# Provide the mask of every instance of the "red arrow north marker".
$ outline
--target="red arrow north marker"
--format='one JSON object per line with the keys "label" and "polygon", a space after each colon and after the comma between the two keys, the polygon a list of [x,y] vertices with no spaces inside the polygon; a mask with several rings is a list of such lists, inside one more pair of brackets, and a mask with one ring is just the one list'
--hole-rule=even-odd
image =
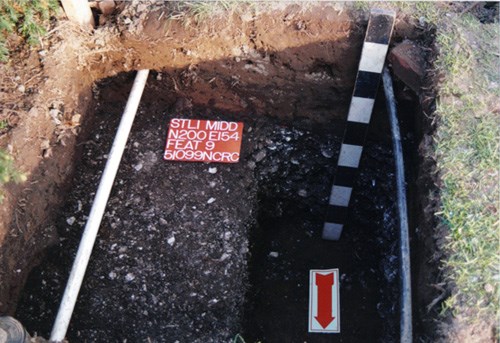
{"label": "red arrow north marker", "polygon": [[332,287],[334,283],[334,274],[332,273],[324,275],[317,273],[315,283],[318,289],[317,291],[318,295],[318,307],[316,319],[322,327],[326,329],[332,322],[335,318],[332,316]]}

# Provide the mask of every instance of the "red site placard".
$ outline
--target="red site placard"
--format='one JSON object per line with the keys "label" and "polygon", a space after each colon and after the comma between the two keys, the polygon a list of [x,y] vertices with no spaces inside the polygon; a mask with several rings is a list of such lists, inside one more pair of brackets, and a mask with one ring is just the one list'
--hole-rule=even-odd
{"label": "red site placard", "polygon": [[164,160],[179,161],[202,162],[237,163],[239,161],[243,128],[243,123],[238,122],[200,120],[175,118],[170,121],[164,156]]}

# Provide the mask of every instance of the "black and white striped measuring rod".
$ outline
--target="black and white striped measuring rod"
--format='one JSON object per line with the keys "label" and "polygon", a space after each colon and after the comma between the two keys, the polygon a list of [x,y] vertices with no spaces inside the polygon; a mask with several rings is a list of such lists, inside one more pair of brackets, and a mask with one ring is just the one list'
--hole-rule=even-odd
{"label": "black and white striped measuring rod", "polygon": [[386,10],[375,9],[370,12],[370,17],[363,47],[353,94],[349,109],[346,127],[337,165],[337,169],[329,200],[326,218],[323,230],[323,239],[336,240],[340,238],[347,216],[349,203],[363,149],[376,95],[382,72],[395,19],[395,12]]}

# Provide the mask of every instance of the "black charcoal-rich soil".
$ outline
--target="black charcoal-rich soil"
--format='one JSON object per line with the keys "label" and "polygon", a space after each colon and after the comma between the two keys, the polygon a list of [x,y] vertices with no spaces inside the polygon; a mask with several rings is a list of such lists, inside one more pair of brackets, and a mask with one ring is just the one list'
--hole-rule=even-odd
{"label": "black charcoal-rich soil", "polygon": [[[292,120],[279,120],[270,116],[223,112],[216,108],[192,106],[189,99],[173,96],[160,79],[151,77],[142,102],[114,185],[68,333],[69,342],[231,342],[238,333],[248,342],[396,342],[398,335],[397,299],[398,295],[396,215],[392,152],[389,139],[381,139],[380,128],[372,128],[361,163],[360,174],[352,198],[348,224],[339,242],[323,241],[321,232],[340,144],[343,123],[295,125]],[[67,201],[56,222],[60,243],[48,250],[46,258],[31,273],[16,314],[29,330],[45,337],[49,335],[76,250],[134,75],[122,75],[101,83],[95,92],[97,106],[87,138],[82,141],[83,153]],[[240,121],[244,123],[241,160],[235,164],[168,162],[162,159],[169,120],[175,117]],[[340,334],[307,334],[309,269],[340,268]],[[385,116],[385,112],[377,108],[374,116]]]}

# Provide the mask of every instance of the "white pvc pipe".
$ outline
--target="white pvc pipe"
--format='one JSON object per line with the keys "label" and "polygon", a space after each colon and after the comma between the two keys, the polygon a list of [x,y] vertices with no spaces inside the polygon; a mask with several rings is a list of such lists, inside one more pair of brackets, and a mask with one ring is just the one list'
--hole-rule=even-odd
{"label": "white pvc pipe", "polygon": [[99,228],[107,203],[110,193],[128,138],[148,76],[149,70],[139,70],[137,74],[122,117],[104,170],[94,200],[71,271],[52,331],[50,339],[51,342],[60,342],[64,340],[86,270]]}

